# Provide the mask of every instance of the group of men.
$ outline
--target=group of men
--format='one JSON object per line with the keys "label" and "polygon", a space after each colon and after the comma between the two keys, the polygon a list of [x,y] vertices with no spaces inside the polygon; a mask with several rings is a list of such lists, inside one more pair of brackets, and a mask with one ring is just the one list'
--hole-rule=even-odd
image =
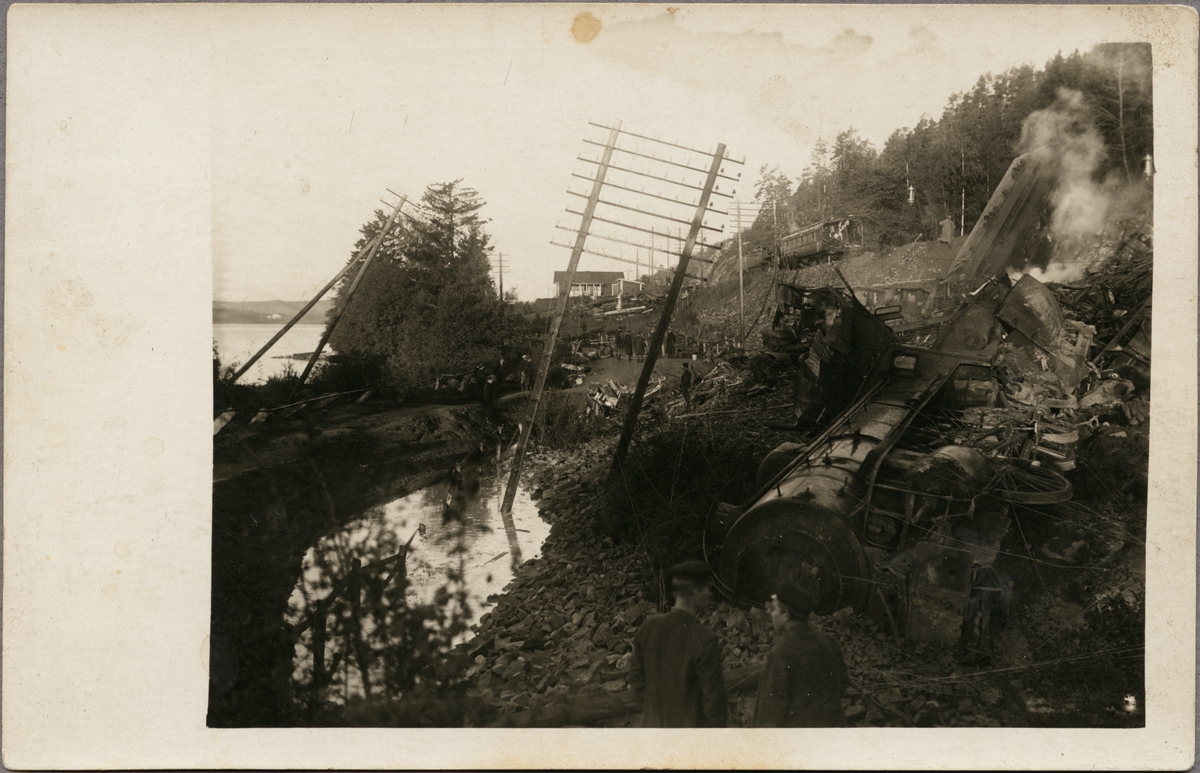
{"label": "group of men", "polygon": [[[615,337],[614,351],[619,361],[623,356],[631,361],[643,361],[650,350],[650,338],[644,333],[635,333],[622,327],[618,329]],[[661,356],[672,358],[677,357],[677,338],[674,331],[668,330],[661,345]]]}
{"label": "group of men", "polygon": [[[714,593],[710,568],[703,561],[688,561],[673,567],[669,573],[675,605],[668,613],[649,616],[635,634],[628,682],[643,701],[642,721],[644,727],[722,727],[727,724],[728,705],[719,638],[699,621],[712,602]],[[841,701],[848,678],[840,649],[833,638],[810,627],[807,619],[817,603],[811,594],[793,583],[782,582],[766,606],[774,628],[781,635],[770,651],[759,678],[753,727],[822,727],[847,724]]]}
{"label": "group of men", "polygon": [[615,338],[614,351],[619,361],[623,356],[631,361],[635,358],[639,361],[643,360],[648,349],[648,337],[643,333],[636,333],[619,328]]}

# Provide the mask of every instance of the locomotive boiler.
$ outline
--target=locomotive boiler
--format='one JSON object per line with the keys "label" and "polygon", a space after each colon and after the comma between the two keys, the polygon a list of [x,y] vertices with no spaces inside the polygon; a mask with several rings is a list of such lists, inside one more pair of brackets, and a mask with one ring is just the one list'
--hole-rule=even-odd
{"label": "locomotive boiler", "polygon": [[[1037,413],[1005,398],[1013,363],[1018,356],[1042,358],[1044,389],[1067,393],[1080,382],[1090,338],[1087,328],[1065,321],[1051,291],[1031,276],[1012,284],[1004,269],[1029,259],[1040,243],[1054,177],[1054,164],[1039,152],[1015,160],[934,297],[951,300],[958,308],[941,309],[944,322],[931,346],[905,346],[847,290],[820,287],[791,302],[814,310],[800,382],[798,414],[820,431],[805,444],[784,443],[760,465],[757,491],[744,505],[717,504],[705,525],[706,550],[721,592],[739,604],[762,605],[781,582],[789,580],[811,591],[825,614],[847,606],[873,610],[909,639],[951,646],[956,643],[986,650],[991,609],[1007,597],[1006,575],[996,563],[1014,504],[1045,505],[1071,498],[1070,481],[1030,452],[1037,441]],[[1019,418],[1006,432],[976,431],[975,417],[1006,412]]]}

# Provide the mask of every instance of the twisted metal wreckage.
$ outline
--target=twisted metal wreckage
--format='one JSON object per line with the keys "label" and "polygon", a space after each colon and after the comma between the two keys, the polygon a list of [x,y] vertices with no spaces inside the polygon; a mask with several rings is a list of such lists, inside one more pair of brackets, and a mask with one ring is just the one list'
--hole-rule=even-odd
{"label": "twisted metal wreckage", "polygon": [[[1071,499],[1071,483],[1058,471],[1072,468],[1078,432],[1069,412],[1082,402],[1071,395],[1095,366],[1087,358],[1094,330],[1065,318],[1052,290],[1027,273],[1013,284],[1006,273],[1010,266],[1023,266],[1045,248],[1050,196],[1056,181],[1056,158],[1044,149],[1016,158],[945,276],[934,285],[918,321],[902,324],[897,308],[866,309],[850,289],[781,287],[781,304],[767,343],[776,356],[805,364],[796,388],[798,422],[825,428],[807,444],[784,443],[769,454],[759,469],[757,493],[742,506],[718,504],[707,520],[704,543],[722,591],[739,603],[762,604],[783,579],[810,589],[827,613],[848,606],[873,613],[910,641],[989,651],[991,609],[1007,600],[1012,583],[996,564],[1014,505],[1047,505]],[[1120,333],[1145,338],[1144,346],[1103,347],[1104,365],[1133,368],[1148,378],[1148,301]]]}

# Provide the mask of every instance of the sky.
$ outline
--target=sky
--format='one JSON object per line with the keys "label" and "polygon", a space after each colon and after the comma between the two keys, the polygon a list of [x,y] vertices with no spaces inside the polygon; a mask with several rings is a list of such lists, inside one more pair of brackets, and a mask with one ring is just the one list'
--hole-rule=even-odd
{"label": "sky", "polygon": [[[712,152],[720,142],[745,165],[725,164],[728,174],[742,173],[736,196],[751,203],[759,168],[765,163],[796,179],[808,164],[814,142],[852,126],[879,149],[893,131],[939,115],[952,94],[972,88],[981,75],[1027,63],[1039,67],[1058,52],[1086,51],[1101,41],[1123,39],[1121,19],[1072,6],[1038,7],[1019,14],[1010,7],[730,5],[317,5],[226,6],[209,21],[213,292],[219,300],[307,300],[347,263],[361,226],[398,193],[417,200],[428,184],[460,179],[480,193],[495,251],[505,257],[504,287],[526,300],[549,295],[552,271],[565,269],[570,251],[550,244],[572,240],[555,225],[575,228],[581,201],[566,191],[588,192],[589,184],[572,176],[594,170],[577,156],[596,158],[606,131],[589,125],[621,121],[624,129]],[[632,272],[635,267],[585,255],[578,269]],[[706,163],[701,155],[667,149],[669,159]],[[644,253],[605,244],[605,251],[644,260]],[[719,228],[724,218],[712,215],[705,221]]]}

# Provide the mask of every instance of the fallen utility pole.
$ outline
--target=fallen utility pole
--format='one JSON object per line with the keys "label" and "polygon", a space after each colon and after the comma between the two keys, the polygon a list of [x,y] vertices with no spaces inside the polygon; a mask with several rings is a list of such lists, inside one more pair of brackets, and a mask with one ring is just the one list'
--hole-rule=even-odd
{"label": "fallen utility pole", "polygon": [[618,467],[622,464],[636,427],[644,396],[671,320],[672,313],[684,280],[689,259],[702,225],[702,221],[725,158],[726,145],[719,144],[711,162],[703,189],[676,267],[675,274],[665,302],[659,322],[652,337],[640,377],[628,407],[621,436],[616,451],[614,466]]}
{"label": "fallen utility pole", "polygon": [[395,225],[407,200],[407,196],[401,196],[390,218],[370,247],[357,274],[347,291],[345,298],[326,327],[326,329],[293,390],[293,394],[303,386],[356,290],[387,235]]}
{"label": "fallen utility pole", "polygon": [[[530,434],[536,419],[552,358],[553,352],[569,297],[569,293],[591,224],[611,158],[620,133],[620,120],[610,131],[583,214],[582,219],[568,265],[565,285],[558,297],[550,329],[547,334],[543,351],[534,385],[527,419],[521,426],[521,432],[501,506],[501,515],[505,516],[511,513]],[[518,557],[513,555],[514,564],[519,563]]]}
{"label": "fallen utility pole", "polygon": [[242,366],[231,376],[231,382],[235,382],[246,372],[303,317],[312,309],[319,300],[343,278],[355,264],[358,258],[374,245],[374,240],[357,253],[346,266],[341,269],[311,300]]}

